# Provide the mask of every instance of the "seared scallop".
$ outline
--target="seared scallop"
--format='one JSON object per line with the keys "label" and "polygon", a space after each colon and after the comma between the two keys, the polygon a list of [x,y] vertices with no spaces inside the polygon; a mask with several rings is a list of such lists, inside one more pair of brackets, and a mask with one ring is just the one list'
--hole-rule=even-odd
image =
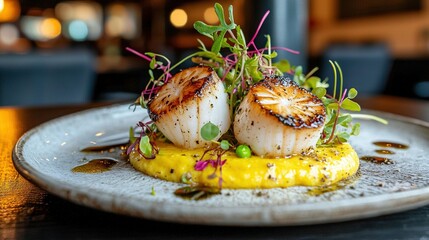
{"label": "seared scallop", "polygon": [[259,156],[272,157],[283,157],[294,154],[300,154],[314,148],[323,130],[326,112],[322,101],[310,92],[305,89],[300,87],[288,78],[279,77],[268,77],[252,86],[238,108],[234,121],[234,134],[238,142],[249,145],[254,153]]}
{"label": "seared scallop", "polygon": [[183,70],[172,77],[167,83],[162,86],[158,92],[148,103],[149,116],[155,123],[158,129],[171,141],[176,145],[188,149],[198,148],[211,145],[211,142],[205,140],[201,137],[200,130],[206,123],[210,122],[219,127],[220,133],[214,140],[216,140],[229,129],[231,122],[230,111],[227,101],[229,96],[225,91],[223,83],[216,73],[212,68],[205,66],[197,66]]}

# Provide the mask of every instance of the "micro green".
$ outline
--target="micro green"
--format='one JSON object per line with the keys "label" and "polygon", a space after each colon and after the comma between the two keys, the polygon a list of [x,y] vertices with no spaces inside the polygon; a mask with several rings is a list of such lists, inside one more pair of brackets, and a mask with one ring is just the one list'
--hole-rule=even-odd
{"label": "micro green", "polygon": [[326,121],[322,136],[318,143],[320,145],[324,145],[334,143],[340,143],[347,142],[350,137],[359,135],[360,131],[360,123],[353,123],[353,118],[368,119],[377,121],[386,124],[385,120],[375,116],[364,114],[357,114],[343,113],[342,111],[358,112],[362,110],[359,104],[353,100],[358,95],[358,91],[354,88],[349,88],[351,90],[343,89],[343,82],[344,84],[343,74],[340,65],[335,61],[330,61],[334,75],[334,83],[332,95],[326,94],[326,89],[318,87],[314,88],[312,92],[322,100],[326,109]]}
{"label": "micro green", "polygon": [[139,137],[134,137],[134,128],[130,128],[129,132],[130,138],[130,144],[127,149],[126,153],[129,154],[134,150],[138,151],[140,155],[147,159],[154,159],[159,150],[155,143],[155,139],[159,138],[157,134],[156,127],[151,121],[147,122],[139,122],[136,126],[142,129]]}
{"label": "micro green", "polygon": [[212,140],[218,136],[220,132],[219,127],[214,124],[210,122],[207,123],[202,126],[201,131],[201,136],[204,140],[209,141],[211,141]]}
{"label": "micro green", "polygon": [[[352,136],[358,135],[360,131],[360,124],[352,122],[354,118],[374,120],[383,123],[388,123],[379,117],[365,114],[352,114],[344,111],[358,112],[362,109],[353,99],[359,94],[355,88],[343,89],[343,74],[340,66],[337,62],[329,61],[332,67],[334,75],[333,84],[333,93],[327,93],[328,84],[326,80],[314,75],[319,68],[315,68],[306,74],[301,66],[294,66],[286,59],[276,59],[279,51],[285,51],[292,54],[299,54],[299,52],[283,47],[271,46],[271,36],[265,34],[266,42],[263,48],[256,46],[255,40],[265,20],[271,11],[266,12],[259,23],[251,39],[247,41],[241,27],[235,23],[233,13],[233,6],[229,6],[226,14],[221,4],[215,3],[214,8],[219,21],[219,25],[210,25],[201,21],[195,22],[193,26],[198,33],[212,41],[211,47],[207,47],[202,40],[197,39],[199,46],[198,50],[180,60],[173,65],[166,56],[152,52],[140,53],[130,48],[125,48],[149,62],[149,80],[140,97],[134,103],[146,109],[147,103],[172,76],[171,72],[187,61],[191,61],[197,64],[202,64],[212,67],[223,81],[228,97],[228,101],[232,121],[239,105],[246,94],[250,86],[260,81],[267,76],[288,74],[293,76],[293,80],[300,86],[309,90],[315,95],[322,100],[326,110],[326,117],[324,129],[318,144],[319,146],[345,142]],[[209,177],[219,177],[219,188],[222,184],[222,165],[227,161],[221,159],[223,154],[230,149],[245,148],[240,146],[236,148],[232,143],[236,142],[230,129],[221,139],[230,139],[219,142],[213,141],[220,133],[219,127],[209,121],[200,130],[200,134],[203,139],[214,142],[217,146],[206,151],[204,155],[208,154],[209,158],[201,159],[195,164],[195,170],[202,171],[211,165],[215,170]],[[154,140],[161,135],[153,123],[139,124],[143,129],[143,135],[136,139],[129,149],[137,149],[142,154],[155,156],[157,149]],[[245,153],[239,153],[244,156],[248,156],[247,148]]]}

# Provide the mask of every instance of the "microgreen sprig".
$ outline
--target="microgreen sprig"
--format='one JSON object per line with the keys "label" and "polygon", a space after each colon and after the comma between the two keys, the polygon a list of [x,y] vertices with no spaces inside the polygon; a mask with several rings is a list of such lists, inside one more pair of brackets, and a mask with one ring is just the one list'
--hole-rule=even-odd
{"label": "microgreen sprig", "polygon": [[[326,109],[326,120],[322,136],[319,141],[319,145],[324,145],[332,143],[342,143],[347,141],[353,135],[358,135],[360,131],[360,123],[352,123],[352,116],[347,113],[342,113],[341,110],[356,111],[362,110],[359,104],[352,100],[358,95],[357,89],[351,88],[348,92],[347,89],[343,90],[343,74],[340,65],[336,62],[330,60],[334,75],[334,79],[333,94],[331,95],[326,94],[326,88],[322,87],[317,87],[312,90],[313,94],[320,98],[324,104]],[[337,89],[337,84],[340,87]]]}
{"label": "microgreen sprig", "polygon": [[140,127],[142,130],[139,137],[134,137],[134,128],[130,128],[129,133],[130,144],[127,149],[127,153],[128,155],[134,150],[138,151],[140,155],[147,159],[154,159],[159,151],[159,149],[156,144],[155,140],[158,138],[157,133],[155,130],[156,126],[150,121],[148,122],[139,122],[136,127]]}
{"label": "microgreen sprig", "polygon": [[[383,119],[364,114],[351,114],[344,111],[357,112],[361,110],[360,105],[353,100],[358,94],[356,89],[343,89],[343,75],[340,67],[337,62],[330,61],[334,74],[333,94],[327,94],[328,82],[314,75],[319,68],[315,68],[305,75],[301,66],[293,66],[286,59],[276,60],[277,51],[286,51],[293,54],[298,54],[299,52],[283,47],[271,46],[271,37],[266,35],[267,42],[263,48],[256,47],[255,40],[264,22],[270,12],[266,12],[262,18],[251,40],[247,42],[241,27],[235,23],[233,15],[233,7],[229,5],[226,17],[223,7],[217,3],[213,6],[219,21],[219,25],[210,25],[200,21],[194,22],[194,28],[202,35],[212,40],[211,48],[206,47],[203,41],[199,40],[199,50],[189,55],[173,65],[169,59],[162,55],[150,52],[143,54],[127,47],[127,50],[136,54],[149,62],[149,72],[150,80],[140,97],[136,100],[135,104],[145,107],[148,100],[158,91],[161,86],[169,81],[172,71],[180,66],[183,62],[191,60],[195,63],[211,66],[222,79],[229,97],[228,101],[232,120],[235,116],[235,112],[251,85],[260,81],[266,76],[288,74],[293,75],[293,79],[298,85],[311,91],[324,102],[327,114],[324,129],[318,145],[325,145],[346,142],[350,136],[358,135],[360,131],[360,124],[352,122],[353,118],[370,119],[385,123]],[[217,126],[206,124],[201,130],[202,137],[210,142],[215,134],[219,134],[216,130]],[[221,147],[217,147],[220,153],[233,145],[228,141],[221,143],[213,141]],[[232,136],[223,136],[223,139],[231,139],[235,141]],[[161,71],[160,75],[155,77],[154,71]],[[142,141],[140,137],[140,142],[149,142],[146,138]],[[223,164],[217,164],[220,169]],[[227,134],[232,135],[231,129]]]}
{"label": "microgreen sprig", "polygon": [[344,83],[343,74],[340,65],[335,61],[329,60],[333,70],[334,76],[333,94],[329,96],[326,92],[326,87],[322,86],[313,88],[312,92],[322,100],[326,109],[326,121],[322,135],[322,136],[318,143],[320,145],[325,145],[333,143],[340,143],[347,142],[350,137],[359,135],[360,131],[360,123],[352,123],[353,118],[370,119],[383,123],[388,123],[385,120],[375,116],[364,114],[357,114],[343,113],[342,110],[356,112],[362,111],[359,104],[353,100],[358,94],[358,92],[355,88],[343,89],[343,81]]}

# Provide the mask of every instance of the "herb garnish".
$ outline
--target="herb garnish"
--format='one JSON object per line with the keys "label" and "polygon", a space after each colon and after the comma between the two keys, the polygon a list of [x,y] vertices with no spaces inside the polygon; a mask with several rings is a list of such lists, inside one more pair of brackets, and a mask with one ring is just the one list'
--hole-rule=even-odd
{"label": "herb garnish", "polygon": [[[313,75],[319,68],[315,68],[305,75],[301,66],[292,66],[288,60],[282,59],[276,62],[277,50],[286,51],[296,55],[300,53],[287,48],[271,46],[271,39],[269,35],[265,35],[267,40],[264,48],[258,48],[254,41],[260,30],[262,25],[269,14],[269,10],[264,14],[251,40],[247,43],[241,27],[234,22],[233,7],[229,5],[228,12],[228,18],[226,18],[223,7],[217,2],[214,7],[220,25],[209,25],[200,21],[194,22],[194,28],[201,34],[211,39],[213,44],[208,49],[202,41],[198,39],[200,45],[199,50],[189,55],[173,65],[167,57],[160,54],[149,52],[142,54],[128,47],[127,50],[149,61],[149,82],[135,103],[145,108],[147,103],[157,92],[162,85],[168,82],[172,76],[171,72],[184,62],[190,60],[195,63],[202,64],[212,67],[223,81],[229,97],[228,101],[232,120],[239,105],[246,94],[250,86],[262,80],[266,76],[290,74],[298,85],[309,90],[323,101],[327,114],[324,131],[317,145],[322,146],[347,142],[350,136],[355,136],[359,134],[360,128],[360,123],[352,123],[353,118],[372,119],[383,123],[387,121],[371,115],[343,113],[341,110],[357,112],[361,110],[360,105],[353,100],[358,94],[356,89],[343,89],[343,78],[341,69],[338,63],[330,61],[334,72],[334,90],[331,95],[327,94],[328,83]],[[216,147],[207,150],[195,166],[195,170],[201,171],[210,165],[216,170],[209,177],[217,177],[216,172],[219,171],[219,189],[222,185],[222,165],[227,161],[221,159],[222,155],[231,148],[238,149],[226,139],[230,139],[234,142],[233,136],[223,136],[221,142],[217,142]],[[138,138],[132,146],[137,148],[142,155],[146,158],[154,157],[158,148],[153,146],[156,135],[149,129],[157,130],[153,123],[140,124],[144,134]],[[212,141],[219,133],[219,127],[209,122],[201,128],[201,136],[208,141]],[[163,72],[157,78],[154,73],[155,69]],[[182,193],[193,192],[193,189],[183,189]],[[206,154],[210,155],[209,159],[202,159]],[[232,135],[232,130],[225,135]]]}

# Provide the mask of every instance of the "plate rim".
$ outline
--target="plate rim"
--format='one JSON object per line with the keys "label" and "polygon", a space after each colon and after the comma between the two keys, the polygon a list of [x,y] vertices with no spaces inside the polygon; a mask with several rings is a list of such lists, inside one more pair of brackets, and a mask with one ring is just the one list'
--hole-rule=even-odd
{"label": "plate rim", "polygon": [[[373,196],[364,196],[359,198],[335,200],[335,204],[339,206],[334,212],[330,208],[330,213],[323,210],[323,206],[327,202],[318,202],[295,205],[293,209],[286,205],[263,206],[258,208],[249,206],[229,207],[227,213],[220,211],[214,214],[212,210],[200,209],[194,212],[195,206],[183,205],[180,211],[175,210],[175,214],[170,213],[171,207],[165,202],[151,202],[144,198],[131,197],[125,201],[116,199],[115,194],[99,190],[88,192],[67,182],[57,183],[48,175],[42,173],[28,164],[24,158],[22,150],[29,138],[45,127],[57,122],[85,114],[94,114],[112,109],[126,106],[130,104],[114,104],[108,106],[98,107],[80,111],[49,120],[25,132],[17,141],[12,152],[12,161],[15,168],[22,176],[35,185],[56,196],[76,204],[108,212],[129,216],[162,221],[192,224],[236,226],[283,226],[306,225],[354,220],[400,212],[424,206],[429,204],[429,186],[421,188],[397,192],[385,193]],[[427,128],[429,128],[429,122],[410,117],[387,112],[365,109],[366,112]],[[297,217],[295,213],[309,207],[313,217]],[[370,203],[369,208],[362,212],[362,206],[356,203],[363,200]],[[384,202],[390,203],[393,198],[400,207],[393,208]],[[216,215],[221,214],[220,218],[207,217],[208,215]],[[320,216],[314,219],[314,215]],[[127,203],[124,208],[123,203]]]}

